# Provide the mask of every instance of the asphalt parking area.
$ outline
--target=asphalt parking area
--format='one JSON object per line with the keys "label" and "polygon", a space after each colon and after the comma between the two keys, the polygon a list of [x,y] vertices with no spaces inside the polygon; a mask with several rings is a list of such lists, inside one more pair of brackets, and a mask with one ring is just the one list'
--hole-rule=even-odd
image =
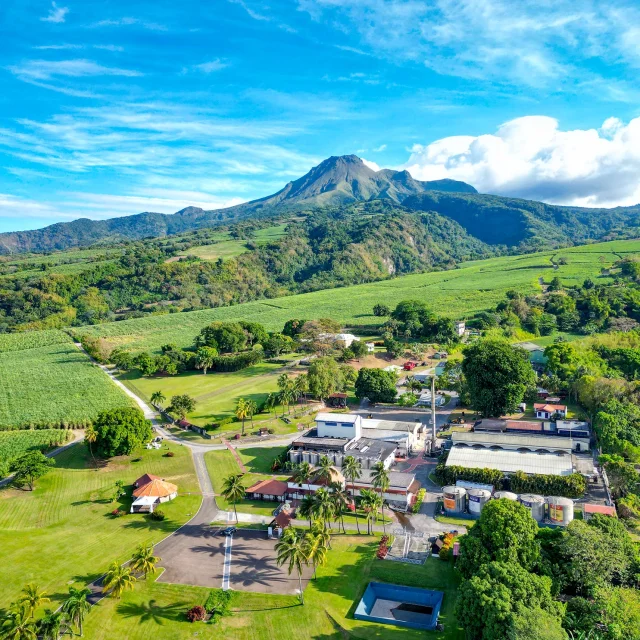
{"label": "asphalt parking area", "polygon": [[[296,594],[299,587],[297,571],[289,575],[286,566],[278,567],[276,561],[275,540],[268,540],[266,531],[237,530],[230,540],[218,533],[223,527],[216,526],[206,527],[198,526],[192,531],[182,531],[168,539],[156,550],[161,557],[160,566],[165,569],[158,582],[220,588],[224,586],[235,590],[281,594]],[[313,573],[311,568],[306,568],[303,574],[303,589]]]}

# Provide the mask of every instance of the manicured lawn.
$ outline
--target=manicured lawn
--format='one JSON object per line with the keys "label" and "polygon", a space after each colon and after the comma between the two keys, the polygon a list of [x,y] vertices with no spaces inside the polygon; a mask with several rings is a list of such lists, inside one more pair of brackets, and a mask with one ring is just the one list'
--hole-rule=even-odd
{"label": "manicured lawn", "polygon": [[454,270],[410,275],[373,283],[321,291],[193,312],[136,319],[79,328],[77,332],[105,338],[109,344],[141,349],[158,350],[162,344],[172,342],[182,346],[190,345],[201,328],[212,321],[243,320],[261,322],[270,330],[281,330],[287,319],[328,317],[347,325],[377,325],[381,320],[372,314],[373,305],[380,302],[393,306],[403,299],[423,299],[439,313],[458,319],[467,318],[479,311],[495,307],[508,289],[517,289],[524,294],[540,292],[539,277],[549,283],[557,275],[567,285],[580,284],[588,277],[599,283],[611,282],[611,278],[600,276],[601,269],[617,261],[621,252],[640,253],[640,240],[629,240],[563,249],[562,253],[569,261],[554,271],[551,260],[559,253],[554,251],[518,256],[508,256],[464,263]]}
{"label": "manicured lawn", "polygon": [[[71,583],[85,584],[100,576],[112,560],[125,561],[140,542],[158,542],[189,519],[198,510],[201,499],[190,452],[186,447],[170,444],[159,450],[143,450],[130,457],[116,458],[96,471],[84,444],[77,444],[56,457],[57,466],[37,482],[34,492],[6,488],[0,489],[0,560],[2,564],[2,578],[0,582],[0,608],[8,606],[26,583],[35,582],[58,603]],[[162,507],[168,518],[162,522],[149,521],[148,516],[138,514],[115,518],[109,514],[116,507],[129,511],[131,501],[127,495],[113,505],[111,498],[116,480],[123,480],[128,494],[132,482],[146,472],[156,474],[179,486],[179,497]],[[164,457],[168,447],[175,453],[175,457]]]}
{"label": "manicured lawn", "polygon": [[[406,640],[429,638],[440,640],[462,640],[464,635],[457,625],[453,614],[458,578],[451,564],[430,558],[423,567],[374,559],[377,543],[364,537],[350,536],[333,538],[333,549],[328,553],[326,566],[319,568],[317,580],[311,580],[305,592],[305,606],[300,605],[295,597],[233,592],[232,616],[223,619],[215,626],[188,623],[184,618],[184,611],[195,604],[203,604],[208,594],[206,589],[153,583],[137,584],[134,591],[126,593],[120,601],[104,600],[89,614],[85,627],[87,637],[97,640],[124,638],[131,640],[147,640],[151,639],[174,640],[197,637],[215,637],[227,640],[340,640],[347,638]],[[445,593],[440,619],[445,628],[444,632],[425,632],[355,620],[352,614],[368,583],[373,580],[436,589]]]}

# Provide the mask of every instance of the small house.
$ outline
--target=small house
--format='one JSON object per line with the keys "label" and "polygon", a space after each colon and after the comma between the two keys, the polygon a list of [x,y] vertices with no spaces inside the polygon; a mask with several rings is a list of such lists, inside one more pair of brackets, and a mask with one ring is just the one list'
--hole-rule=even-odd
{"label": "small house", "polygon": [[458,321],[454,323],[454,327],[457,334],[460,337],[464,336],[466,325],[464,321]]}
{"label": "small house", "polygon": [[286,498],[288,487],[287,483],[273,479],[266,479],[257,483],[246,489],[245,494],[248,499],[272,501],[278,501],[283,502]]}
{"label": "small house", "polygon": [[616,510],[615,506],[611,506],[598,504],[593,504],[585,503],[583,506],[583,514],[584,520],[588,521],[593,515],[598,514],[607,515],[611,517],[617,517]]}
{"label": "small house", "polygon": [[134,487],[133,496],[135,499],[131,506],[130,513],[137,513],[147,512],[152,513],[157,505],[174,499],[178,493],[178,488],[177,486],[151,474],[145,474],[134,483]]}
{"label": "small house", "polygon": [[347,393],[337,392],[328,396],[327,402],[328,406],[334,408],[347,408]]}
{"label": "small house", "polygon": [[559,416],[562,418],[567,418],[567,408],[565,405],[546,403],[535,403],[534,408],[535,414],[538,419],[548,420],[555,416]]}

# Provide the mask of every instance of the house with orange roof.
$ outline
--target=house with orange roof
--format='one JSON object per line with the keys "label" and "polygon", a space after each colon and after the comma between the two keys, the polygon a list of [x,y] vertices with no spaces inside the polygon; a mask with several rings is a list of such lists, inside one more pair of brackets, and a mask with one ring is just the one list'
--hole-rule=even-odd
{"label": "house with orange roof", "polygon": [[170,501],[177,497],[178,491],[177,486],[151,474],[145,474],[134,483],[134,488],[133,495],[135,499],[131,506],[130,513],[153,513],[154,509],[158,504]]}
{"label": "house with orange roof", "polygon": [[548,420],[555,416],[559,416],[562,418],[566,418],[567,414],[567,406],[558,404],[544,403],[535,403],[534,407],[536,418]]}

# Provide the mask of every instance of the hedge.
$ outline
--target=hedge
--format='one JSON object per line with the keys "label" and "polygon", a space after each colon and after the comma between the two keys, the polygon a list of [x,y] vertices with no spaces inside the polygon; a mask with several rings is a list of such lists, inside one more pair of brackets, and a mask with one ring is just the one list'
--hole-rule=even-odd
{"label": "hedge", "polygon": [[435,476],[440,483],[444,485],[452,485],[458,480],[462,480],[479,483],[493,485],[497,488],[501,485],[503,474],[501,471],[487,468],[482,469],[466,468],[459,466],[446,466],[443,462],[436,466]]}
{"label": "hedge", "polygon": [[221,372],[231,372],[240,370],[256,364],[262,360],[264,355],[263,351],[259,349],[249,351],[227,356],[219,356],[213,359],[211,370]]}

